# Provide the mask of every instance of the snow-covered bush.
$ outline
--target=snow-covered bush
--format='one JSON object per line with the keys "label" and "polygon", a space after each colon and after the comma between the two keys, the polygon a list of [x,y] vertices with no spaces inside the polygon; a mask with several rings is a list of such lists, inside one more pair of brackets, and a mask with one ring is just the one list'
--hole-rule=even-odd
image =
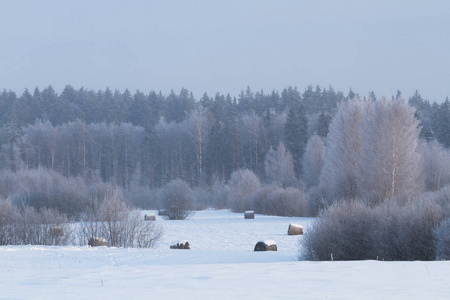
{"label": "snow-covered bush", "polygon": [[317,186],[310,188],[308,191],[307,211],[309,216],[316,216],[319,214],[320,210],[328,206],[328,201],[323,189],[322,189]]}
{"label": "snow-covered bush", "polygon": [[37,210],[33,207],[24,207],[15,225],[15,233],[16,240],[15,244],[28,245],[67,245],[73,243],[73,235],[72,228],[66,215],[59,212],[53,209],[45,209]]}
{"label": "snow-covered bush", "polygon": [[376,248],[376,254],[380,259],[391,260],[403,260],[407,261],[414,260],[435,260],[435,249],[433,239],[433,229],[442,221],[442,208],[436,204],[433,200],[426,198],[417,198],[405,204],[400,204],[395,201],[385,201],[372,210],[377,220],[377,231],[373,230],[372,235],[376,236],[374,247]]}
{"label": "snow-covered bush", "polygon": [[167,210],[167,215],[163,216],[167,219],[172,220],[184,220],[189,218],[193,213],[194,205],[194,201],[191,188],[183,180],[177,179],[170,182],[163,187],[160,192],[159,196],[160,208]]}
{"label": "snow-covered bush", "polygon": [[16,244],[17,238],[15,234],[15,225],[19,217],[19,214],[16,208],[14,207],[9,199],[1,199],[0,202],[0,245],[5,245]]}
{"label": "snow-covered bush", "polygon": [[259,189],[253,193],[250,199],[251,206],[255,213],[260,214],[268,214],[267,205],[268,198],[272,191],[273,191],[280,188],[276,185],[274,184],[272,185],[264,186]]}
{"label": "snow-covered bush", "polygon": [[338,260],[379,259],[388,260],[435,260],[435,252],[433,230],[442,220],[442,208],[431,200],[420,198],[406,204],[400,204],[394,200],[387,200],[375,207],[371,207],[360,200],[343,200],[337,202],[321,212],[314,226],[306,233],[303,245],[306,252],[306,259],[315,260]]}
{"label": "snow-covered bush", "polygon": [[120,191],[117,190],[99,201],[96,199],[92,199],[91,208],[84,221],[79,224],[79,244],[86,245],[91,238],[100,237],[106,238],[108,245],[118,247],[153,247],[157,241],[161,238],[163,232],[161,227],[151,222],[145,222],[140,212],[131,210],[127,205]]}
{"label": "snow-covered bush", "polygon": [[269,186],[265,186],[254,192],[250,198],[251,205],[256,213],[262,214],[282,216],[306,216],[306,195],[303,190],[296,188],[288,187],[290,188],[285,188],[275,185],[271,185]]}
{"label": "snow-covered bush", "polygon": [[372,251],[375,242],[371,234],[371,228],[376,227],[376,220],[370,209],[360,200],[341,200],[334,203],[325,210],[320,213],[312,228],[306,232],[303,242],[303,247],[305,250],[305,259],[310,260],[352,260],[375,259],[377,255]]}
{"label": "snow-covered bush", "polygon": [[266,214],[281,216],[306,216],[306,196],[304,192],[300,189],[294,188],[278,188],[269,193],[266,203]]}
{"label": "snow-covered bush", "polygon": [[73,218],[77,218],[83,211],[86,205],[88,198],[88,188],[85,180],[80,177],[74,177],[68,178],[55,171],[48,170],[44,168],[37,168],[39,169],[25,170],[16,172],[6,171],[0,173],[0,189],[5,198],[10,198],[12,202],[18,206],[30,206],[40,210],[46,208],[52,208]]}
{"label": "snow-covered bush", "polygon": [[436,255],[437,260],[450,260],[450,218],[446,218],[434,231],[435,235]]}

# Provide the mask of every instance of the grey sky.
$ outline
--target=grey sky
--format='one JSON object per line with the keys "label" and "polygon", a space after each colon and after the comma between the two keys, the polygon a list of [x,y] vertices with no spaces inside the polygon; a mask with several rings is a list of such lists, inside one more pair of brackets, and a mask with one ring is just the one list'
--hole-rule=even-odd
{"label": "grey sky", "polygon": [[364,0],[290,1],[241,0],[205,1],[194,0],[128,1],[62,0],[0,0],[0,89],[10,89],[20,94],[27,88],[53,86],[59,93],[67,83],[76,88],[101,89],[108,87],[121,90],[161,91],[166,94],[172,89],[178,92],[181,86],[191,90],[198,99],[202,94],[229,93],[236,96],[249,85],[254,90],[279,90],[290,85],[298,87],[302,92],[308,84],[334,87],[347,93],[350,87],[363,96],[373,89],[377,96],[394,94],[398,88],[408,97],[417,89],[426,98],[439,102],[450,95],[450,1],[385,0],[371,1]]}

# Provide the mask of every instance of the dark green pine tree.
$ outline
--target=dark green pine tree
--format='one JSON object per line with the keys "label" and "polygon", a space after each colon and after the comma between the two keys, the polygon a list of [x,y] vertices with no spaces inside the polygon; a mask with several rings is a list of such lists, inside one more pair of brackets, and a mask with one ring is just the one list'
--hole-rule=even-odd
{"label": "dark green pine tree", "polygon": [[350,100],[357,96],[358,95],[354,93],[351,87],[349,91],[349,92],[346,98],[348,100]]}
{"label": "dark green pine tree", "polygon": [[305,111],[302,106],[296,112],[292,107],[289,111],[284,129],[285,133],[285,143],[286,147],[291,153],[293,157],[294,161],[294,169],[298,178],[300,176],[302,168],[301,165],[301,159],[305,150],[306,145],[308,140],[308,135],[307,131],[308,125],[308,121],[306,116]]}
{"label": "dark green pine tree", "polygon": [[450,102],[447,96],[445,101],[439,106],[439,110],[436,112],[436,116],[434,124],[434,131],[436,135],[437,140],[443,145],[447,148],[450,148]]}
{"label": "dark green pine tree", "polygon": [[424,139],[429,142],[435,138],[433,130],[433,124],[432,109],[430,103],[422,98],[418,91],[416,90],[413,96],[408,99],[408,104],[416,109],[415,114],[416,119],[418,119],[420,123],[419,125],[420,131],[420,138]]}
{"label": "dark green pine tree", "polygon": [[151,120],[152,116],[150,104],[145,94],[137,90],[132,99],[129,112],[128,119],[131,124],[135,126],[141,126],[145,128],[150,124],[149,118]]}
{"label": "dark green pine tree", "polygon": [[229,178],[232,172],[238,169],[243,167],[242,158],[242,154],[241,150],[239,124],[240,118],[239,111],[233,106],[231,106],[228,111],[227,118],[224,123],[224,146],[227,158],[225,167],[226,177]]}
{"label": "dark green pine tree", "polygon": [[205,158],[204,165],[206,172],[208,180],[212,181],[215,175],[216,176],[222,179],[226,178],[225,168],[227,157],[224,145],[224,135],[222,126],[220,122],[216,120],[213,124],[211,128],[210,133],[207,140],[206,147],[209,150],[205,152]]}
{"label": "dark green pine tree", "polygon": [[322,112],[319,116],[318,121],[317,134],[323,138],[325,138],[328,134],[329,130],[329,126],[331,122],[332,118],[329,114]]}
{"label": "dark green pine tree", "polygon": [[265,153],[267,153],[271,147],[275,148],[277,146],[276,144],[276,140],[273,128],[273,124],[272,117],[269,107],[266,111],[266,114],[263,119],[264,131],[264,137]]}

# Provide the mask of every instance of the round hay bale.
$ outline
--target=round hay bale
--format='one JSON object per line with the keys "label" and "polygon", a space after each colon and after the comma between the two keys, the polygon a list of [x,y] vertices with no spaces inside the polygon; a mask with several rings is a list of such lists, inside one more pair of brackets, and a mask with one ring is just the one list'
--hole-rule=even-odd
{"label": "round hay bale", "polygon": [[145,221],[155,221],[156,219],[155,215],[153,214],[149,215],[145,215],[144,218]]}
{"label": "round hay bale", "polygon": [[254,217],[254,211],[245,211],[244,216],[245,219],[254,219],[255,215]]}
{"label": "round hay bale", "polygon": [[170,246],[170,249],[190,249],[190,246],[188,241],[179,241],[177,242],[172,242]]}
{"label": "round hay bale", "polygon": [[300,224],[296,224],[290,223],[288,229],[288,235],[302,235],[303,233],[303,226],[299,225]]}
{"label": "round hay bale", "polygon": [[276,243],[272,240],[267,240],[265,241],[260,241],[255,245],[254,250],[255,251],[277,251],[277,247]]}
{"label": "round hay bale", "polygon": [[103,246],[107,246],[107,242],[105,238],[99,237],[94,237],[89,239],[88,245],[92,247]]}

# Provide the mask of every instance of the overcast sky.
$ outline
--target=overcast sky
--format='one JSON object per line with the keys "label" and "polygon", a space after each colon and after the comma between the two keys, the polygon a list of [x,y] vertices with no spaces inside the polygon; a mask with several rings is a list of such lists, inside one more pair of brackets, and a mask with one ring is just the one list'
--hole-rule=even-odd
{"label": "overcast sky", "polygon": [[20,94],[26,89],[43,88],[51,84],[59,93],[67,83],[77,89],[83,87],[96,90],[108,87],[121,90],[162,91],[165,95],[173,88],[177,93],[182,86],[193,92],[197,99],[205,92],[212,96],[217,92],[237,95],[249,85],[253,91],[262,89],[266,92],[296,85],[301,92],[309,85],[332,86],[346,94],[350,87],[362,96],[373,90],[377,96],[392,95],[399,89],[409,97],[417,88],[424,98],[440,102],[450,95],[450,1],[384,0],[329,0],[325,1],[313,0],[225,0],[221,1],[207,0],[114,1],[76,0],[0,0],[0,89],[13,90]]}

